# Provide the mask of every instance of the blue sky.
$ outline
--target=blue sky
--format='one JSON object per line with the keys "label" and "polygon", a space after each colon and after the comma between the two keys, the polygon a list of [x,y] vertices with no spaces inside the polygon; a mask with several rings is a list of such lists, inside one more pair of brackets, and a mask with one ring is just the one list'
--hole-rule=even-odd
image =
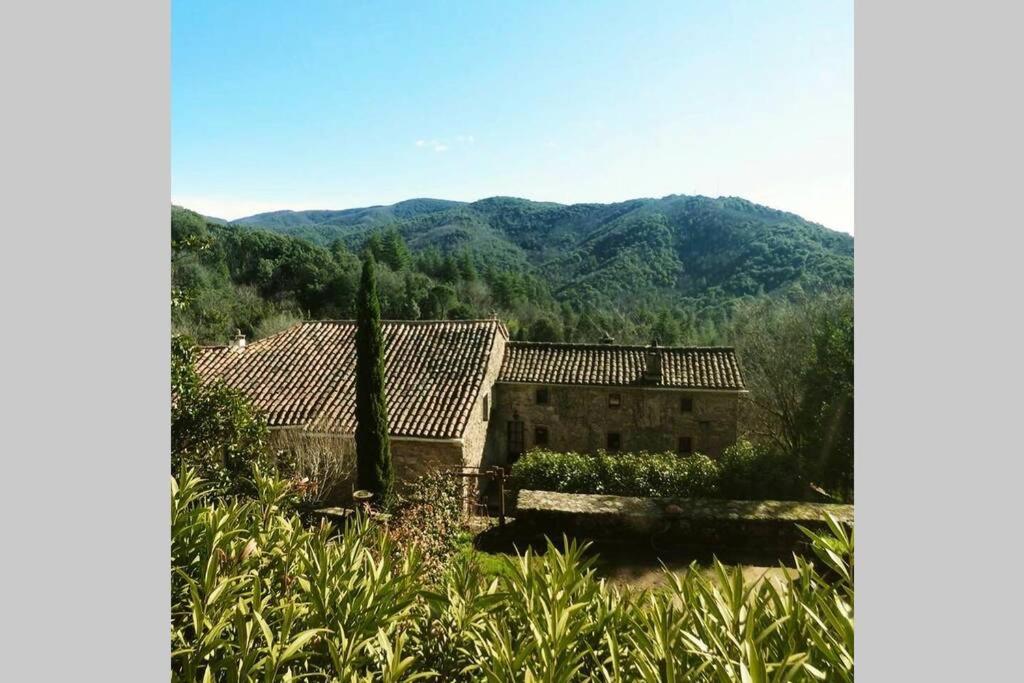
{"label": "blue sky", "polygon": [[735,195],[795,213],[832,228],[853,233],[853,2],[486,2],[235,2],[174,0],[172,8],[172,196],[174,203],[227,219],[275,209],[340,209],[424,197],[471,200],[500,194],[560,202],[606,202],[671,194]]}

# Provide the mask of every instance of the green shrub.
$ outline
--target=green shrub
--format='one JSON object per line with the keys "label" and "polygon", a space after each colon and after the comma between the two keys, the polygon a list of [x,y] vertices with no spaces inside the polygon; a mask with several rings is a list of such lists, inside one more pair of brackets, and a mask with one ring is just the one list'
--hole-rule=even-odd
{"label": "green shrub", "polygon": [[742,500],[805,500],[808,492],[801,475],[799,458],[741,439],[725,450],[717,461],[700,454],[681,456],[671,453],[607,453],[600,451],[593,455],[580,453],[559,453],[543,450],[531,450],[512,467],[512,485],[517,488],[566,493],[600,493],[619,496],[637,496],[667,498],[724,498]]}
{"label": "green shrub", "polygon": [[195,347],[188,338],[177,336],[172,338],[171,370],[172,407],[171,412],[171,470],[176,475],[191,468],[225,495],[254,494],[254,485],[250,478],[254,465],[268,472],[279,464],[266,447],[268,428],[263,415],[253,407],[245,395],[221,382],[202,383],[194,367]]}
{"label": "green shrub", "polygon": [[718,462],[720,492],[723,497],[734,499],[761,499],[800,500],[806,498],[798,458],[745,440],[741,440],[724,450]]}
{"label": "green shrub", "polygon": [[612,454],[600,451],[596,454],[560,453],[543,450],[532,450],[515,463],[512,473],[512,483],[516,488],[558,491],[569,493],[592,493],[629,496],[680,497],[713,497],[717,491],[717,464],[708,457],[699,454],[683,457],[670,453],[651,453],[645,452]]}
{"label": "green shrub", "polygon": [[584,547],[567,541],[563,552],[550,545],[542,556],[529,552],[512,560],[502,574],[485,578],[472,561],[459,560],[429,578],[416,548],[400,553],[384,530],[358,519],[337,535],[326,525],[308,530],[288,509],[289,483],[256,474],[257,498],[211,498],[210,486],[185,469],[171,485],[171,681],[339,680],[542,681],[853,681],[853,535],[835,524],[829,535],[811,535],[813,548],[830,572],[825,577],[812,563],[797,557],[795,577],[745,584],[741,569],[716,565],[712,578],[697,570],[670,575],[668,589],[649,592],[620,590],[597,578]]}
{"label": "green shrub", "polygon": [[571,452],[560,453],[544,450],[532,450],[517,461],[512,470],[512,485],[520,488],[578,493],[589,492],[595,493],[603,491],[604,485],[596,465],[595,456]]}

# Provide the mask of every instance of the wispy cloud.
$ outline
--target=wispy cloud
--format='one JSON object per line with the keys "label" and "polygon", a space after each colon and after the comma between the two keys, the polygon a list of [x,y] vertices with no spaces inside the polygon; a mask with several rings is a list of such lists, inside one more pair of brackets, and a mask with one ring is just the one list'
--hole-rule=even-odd
{"label": "wispy cloud", "polygon": [[432,139],[430,140],[422,140],[417,140],[415,144],[417,147],[430,149],[438,153],[447,151],[449,149],[447,144],[442,141]]}
{"label": "wispy cloud", "polygon": [[421,148],[440,153],[450,150],[450,144],[460,145],[471,145],[475,143],[475,135],[456,135],[454,138],[454,143],[450,143],[448,139],[420,139],[415,141],[415,146]]}

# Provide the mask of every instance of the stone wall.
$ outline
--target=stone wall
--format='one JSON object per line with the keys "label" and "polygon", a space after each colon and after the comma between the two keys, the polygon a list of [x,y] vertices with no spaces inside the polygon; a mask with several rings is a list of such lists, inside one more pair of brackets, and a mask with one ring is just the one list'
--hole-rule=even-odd
{"label": "stone wall", "polygon": [[463,463],[463,444],[458,440],[443,440],[417,439],[402,437],[395,437],[390,441],[396,481],[396,488],[401,494],[407,485],[422,476],[439,469],[459,468]]}
{"label": "stone wall", "polygon": [[[341,504],[350,501],[355,479],[355,454],[354,439],[353,435],[331,434],[313,434],[294,429],[278,429],[271,429],[268,445],[273,451],[286,450],[299,454],[316,450],[328,451],[334,456],[341,474],[334,489],[328,498],[330,503]],[[463,443],[459,440],[416,439],[401,437],[392,437],[390,442],[396,482],[396,490],[400,493],[407,492],[409,484],[421,476],[435,469],[460,467],[463,462]]]}
{"label": "stone wall", "polygon": [[[508,422],[521,419],[525,428],[525,451],[537,446],[536,427],[547,427],[549,449],[557,451],[593,452],[607,447],[608,433],[620,434],[620,451],[677,451],[680,437],[690,437],[693,451],[716,457],[736,440],[740,391],[681,390],[646,387],[619,387],[499,383],[494,386],[495,406],[490,433],[491,442],[502,462],[507,454]],[[548,404],[537,404],[536,390],[545,386],[548,391]],[[683,412],[682,398],[692,399],[692,411]],[[618,396],[619,406],[609,405],[613,394]]]}
{"label": "stone wall", "polygon": [[488,438],[496,408],[495,383],[499,373],[505,350],[507,340],[503,334],[499,332],[496,334],[482,383],[480,393],[475,400],[467,426],[463,434],[464,452],[464,462],[465,466],[484,467],[499,463],[493,441]]}
{"label": "stone wall", "polygon": [[514,513],[517,532],[527,536],[541,534],[554,538],[564,534],[575,538],[622,543],[645,543],[657,536],[662,546],[737,546],[751,545],[761,548],[773,547],[777,550],[791,551],[806,540],[796,525],[817,529],[826,529],[826,512],[842,523],[853,524],[855,511],[852,505],[826,504],[789,501],[749,501],[698,499],[669,499],[559,493],[555,492],[522,490],[518,494]]}

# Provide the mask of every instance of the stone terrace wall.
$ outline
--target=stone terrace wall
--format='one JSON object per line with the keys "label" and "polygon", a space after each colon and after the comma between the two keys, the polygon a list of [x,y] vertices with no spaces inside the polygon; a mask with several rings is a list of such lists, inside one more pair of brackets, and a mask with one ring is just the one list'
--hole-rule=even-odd
{"label": "stone terrace wall", "polygon": [[853,505],[824,504],[787,501],[744,501],[701,499],[667,499],[560,493],[545,491],[524,490],[519,492],[515,513],[516,524],[525,532],[557,537],[564,533],[569,536],[604,541],[643,542],[653,536],[677,545],[728,546],[754,545],[784,550],[793,549],[806,540],[797,527],[824,528],[826,511],[841,522],[852,524],[854,518]]}

